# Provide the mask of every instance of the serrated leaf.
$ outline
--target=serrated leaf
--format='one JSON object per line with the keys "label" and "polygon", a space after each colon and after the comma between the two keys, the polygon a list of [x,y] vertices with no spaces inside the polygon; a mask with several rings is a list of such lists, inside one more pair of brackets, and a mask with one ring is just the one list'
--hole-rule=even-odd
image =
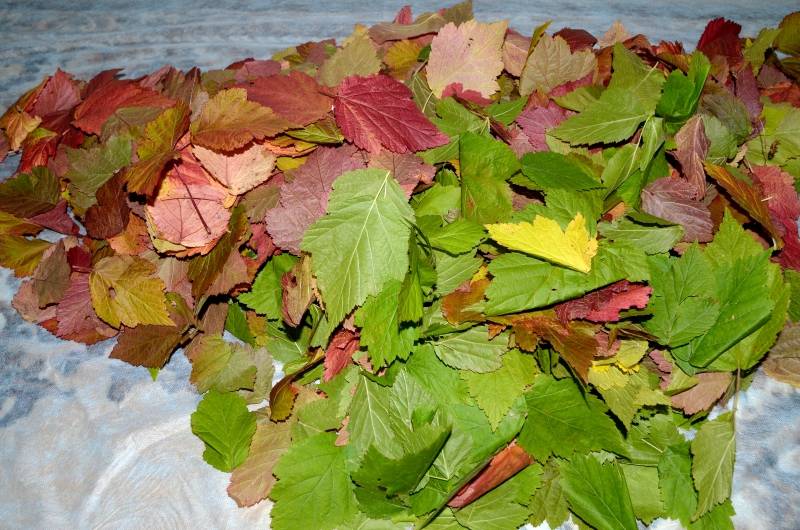
{"label": "serrated leaf", "polygon": [[239,466],[247,457],[251,441],[256,429],[256,423],[255,416],[248,410],[244,399],[236,394],[232,393],[220,393],[211,389],[203,398],[198,405],[197,409],[191,416],[192,432],[205,442],[206,449],[203,455],[205,461],[221,471],[228,472]]}
{"label": "serrated leaf", "polygon": [[506,337],[502,335],[493,339],[489,338],[488,328],[484,326],[478,326],[461,333],[454,333],[446,336],[433,343],[434,349],[440,360],[451,367],[481,373],[494,371],[502,366],[501,356],[507,348]]}
{"label": "serrated leaf", "polygon": [[363,303],[368,296],[379,293],[385,284],[392,279],[402,281],[408,266],[408,239],[414,216],[401,189],[388,171],[368,169],[345,173],[336,180],[329,200],[328,213],[306,231],[301,248],[312,255],[312,264],[330,321],[339,322],[355,306]]}
{"label": "serrated leaf", "polygon": [[562,230],[558,223],[551,219],[537,215],[531,223],[505,224],[491,224],[487,226],[490,236],[496,241],[513,250],[519,250],[587,274],[591,269],[592,259],[597,252],[597,241],[589,235],[583,215],[578,213],[568,225],[566,230]]}
{"label": "serrated leaf", "polygon": [[715,505],[724,501],[730,497],[735,455],[735,433],[732,413],[726,413],[714,420],[703,424],[692,442],[692,451],[693,457],[692,474],[698,494],[698,505],[692,519],[696,519],[711,510]]}

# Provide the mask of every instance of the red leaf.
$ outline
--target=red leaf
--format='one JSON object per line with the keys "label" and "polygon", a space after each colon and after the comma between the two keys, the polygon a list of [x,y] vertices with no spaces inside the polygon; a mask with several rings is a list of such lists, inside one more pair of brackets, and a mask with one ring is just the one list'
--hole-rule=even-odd
{"label": "red leaf", "polygon": [[61,200],[55,207],[48,211],[29,218],[30,221],[53,231],[68,235],[76,235],[80,232],[78,227],[67,212],[67,204],[65,200]]}
{"label": "red leaf", "polygon": [[246,87],[248,99],[270,108],[280,116],[290,122],[296,127],[301,127],[318,120],[325,116],[331,109],[332,102],[331,98],[319,92],[319,86],[313,78],[301,72],[293,71],[288,75],[273,75],[256,79],[252,85]]}
{"label": "red leaf", "polygon": [[800,240],[798,234],[797,220],[800,215],[800,199],[794,189],[793,184],[793,177],[776,166],[753,166],[753,179],[761,186],[773,223],[784,238],[784,246],[781,251],[778,259],[782,266],[800,270]]}
{"label": "red leaf", "polygon": [[123,190],[124,181],[119,173],[104,184],[96,193],[97,203],[87,210],[84,221],[89,236],[95,239],[106,239],[117,235],[123,231],[127,225],[130,212],[127,200],[127,193]]}
{"label": "red leaf", "polygon": [[332,183],[338,176],[347,171],[363,168],[364,164],[353,146],[343,146],[338,148],[319,148],[310,155],[304,165],[294,171],[294,179],[289,183],[283,185],[280,192],[280,206],[268,211],[265,219],[267,228],[275,243],[279,247],[299,255],[300,251],[299,246],[306,229],[325,213]]}
{"label": "red leaf", "polygon": [[379,151],[381,152],[371,154],[368,166],[378,168],[385,169],[391,171],[394,177],[403,189],[407,197],[410,197],[416,187],[420,183],[427,184],[431,184],[436,171],[435,167],[426,163],[417,156],[409,153],[401,154],[396,154],[389,151]]}
{"label": "red leaf", "polygon": [[569,45],[572,53],[585,49],[591,49],[598,41],[592,34],[587,31],[582,29],[564,28],[553,34],[554,37],[559,36],[565,40]]}
{"label": "red leaf", "polygon": [[130,80],[122,80],[112,79],[100,86],[89,94],[83,102],[76,108],[73,123],[82,130],[92,134],[100,134],[103,125],[110,116],[118,109],[124,107],[147,107],[166,108],[173,105],[174,101],[153,90],[140,86],[137,82]]}
{"label": "red leaf", "polygon": [[111,337],[117,334],[117,330],[109,326],[98,317],[93,308],[89,288],[89,273],[81,272],[72,272],[71,277],[71,282],[63,298],[57,307],[56,313],[58,324],[56,335],[63,338],[88,344],[92,344]]}
{"label": "red leaf", "polygon": [[194,154],[206,169],[217,181],[225,186],[232,195],[240,195],[269,179],[272,174],[277,157],[265,147],[259,144],[253,144],[251,147],[240,152],[230,153],[220,153],[198,146],[194,146]]}
{"label": "red leaf", "polygon": [[411,92],[405,85],[385,75],[375,75],[369,77],[351,76],[342,81],[334,104],[335,118],[345,137],[360,147],[372,152],[378,152],[382,147],[397,153],[414,152],[442,145],[450,141],[420,111],[411,99]]}
{"label": "red leaf", "polygon": [[706,180],[703,162],[706,157],[710,145],[706,135],[701,115],[695,115],[674,135],[677,145],[676,156],[681,165],[682,173],[689,183],[693,191],[693,198],[702,199],[705,194]]}
{"label": "red leaf", "polygon": [[742,52],[739,34],[741,30],[741,26],[735,22],[721,18],[717,18],[710,21],[707,25],[697,44],[696,48],[710,58],[717,56],[722,56],[728,59],[730,64],[738,63],[742,58]]}
{"label": "red leaf", "polygon": [[694,200],[695,188],[686,181],[676,177],[666,177],[654,181],[643,190],[641,195],[642,209],[647,213],[684,226],[684,234],[683,241],[690,242],[694,241],[705,242],[712,240],[713,225],[710,212],[707,206],[701,202]]}
{"label": "red leaf", "polygon": [[448,502],[448,507],[459,508],[466,506],[497,486],[501,484],[532,463],[533,459],[514,441],[498,454],[494,456],[488,466],[481,471],[476,477],[467,484]]}
{"label": "red leaf", "polygon": [[528,107],[518,116],[516,121],[520,126],[527,137],[531,146],[535,152],[544,151],[550,151],[546,141],[546,133],[566,119],[572,113],[567,111],[553,102],[548,102],[546,106]]}
{"label": "red leaf", "polygon": [[359,348],[359,339],[357,334],[346,329],[342,329],[335,334],[331,340],[325,355],[324,365],[325,369],[323,379],[325,381],[329,381],[346,367],[351,361],[352,356]]}
{"label": "red leaf", "polygon": [[634,307],[643,308],[647,305],[652,289],[648,286],[631,283],[626,280],[622,280],[603,288],[587,294],[580,298],[559,304],[555,309],[556,313],[561,321],[566,323],[570,320],[581,319],[596,322],[617,322],[620,317],[620,311]]}
{"label": "red leaf", "polygon": [[228,193],[221,185],[217,184],[194,157],[186,150],[180,163],[171,169],[165,177],[154,203],[145,208],[157,237],[175,244],[190,248],[205,247],[219,238],[226,231],[231,212],[222,205]]}

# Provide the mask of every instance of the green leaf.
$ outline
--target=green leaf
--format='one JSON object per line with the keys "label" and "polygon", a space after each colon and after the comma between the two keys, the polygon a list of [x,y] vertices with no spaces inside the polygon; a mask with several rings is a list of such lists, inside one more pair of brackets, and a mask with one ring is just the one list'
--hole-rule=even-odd
{"label": "green leaf", "polygon": [[501,335],[490,340],[488,327],[484,326],[478,326],[460,333],[454,333],[447,335],[433,343],[434,350],[441,361],[451,367],[480,373],[494,371],[502,366],[501,356],[508,348],[506,335]]}
{"label": "green leaf", "polygon": [[378,295],[368,297],[364,305],[355,314],[355,324],[361,328],[360,345],[366,348],[372,364],[375,368],[390,364],[397,358],[405,359],[411,351],[418,332],[416,327],[401,325],[399,311],[400,307],[397,302],[401,292],[402,283],[395,281],[390,281]]}
{"label": "green leaf", "polygon": [[435,459],[450,434],[450,428],[445,426],[423,425],[408,436],[408,444],[404,444],[401,456],[394,458],[382,453],[379,446],[372,445],[367,451],[359,468],[352,475],[354,481],[359,485],[383,490],[389,496],[401,493],[408,493],[415,488]]}
{"label": "green leaf", "polygon": [[614,143],[629,138],[638,129],[639,125],[654,113],[664,79],[663,74],[655,67],[649,68],[633,53],[618,43],[614,47],[612,80],[608,87],[597,100],[576,116],[572,116],[549,133],[556,137],[575,145],[605,143]]}
{"label": "green leaf", "polygon": [[708,330],[714,323],[719,313],[719,304],[709,296],[708,287],[715,282],[710,263],[697,245],[691,247],[679,258],[656,256],[650,258],[651,269],[650,284],[653,289],[648,307],[654,316],[644,323],[646,329],[658,338],[661,343],[673,347],[683,345]]}
{"label": "green leaf", "polygon": [[597,530],[636,530],[637,526],[627,485],[619,465],[615,462],[602,464],[595,458],[589,455],[579,455],[568,461],[562,462],[560,469],[562,476],[562,486],[572,511]]}
{"label": "green leaf", "polygon": [[733,414],[729,412],[722,415],[712,421],[706,422],[701,426],[692,442],[691,448],[693,456],[692,474],[698,494],[697,510],[692,518],[696,519],[709,511],[716,505],[730,498],[735,456],[735,435]]}
{"label": "green leaf", "polygon": [[532,356],[524,354],[516,349],[508,351],[503,357],[501,368],[490,373],[477,373],[469,371],[462,371],[461,376],[466,382],[471,396],[475,399],[478,405],[485,413],[493,429],[496,429],[500,422],[523,391],[532,384],[537,370],[535,361]]}
{"label": "green leaf", "polygon": [[522,157],[521,166],[523,174],[531,180],[537,189],[549,190],[555,188],[562,188],[570,190],[582,190],[602,188],[603,186],[590,170],[588,166],[580,162],[576,158],[553,152],[545,151],[546,152],[527,153]]}
{"label": "green leaf", "polygon": [[677,68],[668,76],[663,88],[663,93],[656,108],[656,113],[666,118],[677,125],[687,120],[696,110],[706,79],[711,68],[711,64],[703,53],[696,51],[691,55],[688,74],[684,74]]}
{"label": "green leaf", "polygon": [[587,274],[556,266],[542,260],[516,253],[502,254],[491,262],[489,269],[493,279],[486,292],[487,300],[486,313],[492,315],[508,314],[543,307],[574,298],[601,287],[626,278],[630,281],[643,281],[649,278],[644,253],[635,248],[622,245],[606,245],[601,242],[597,255],[593,258],[591,271]]}
{"label": "green leaf", "polygon": [[480,224],[494,223],[507,220],[512,213],[511,188],[506,181],[520,169],[518,160],[512,150],[503,142],[472,133],[465,133],[460,136],[460,157],[462,184],[462,215]]}
{"label": "green leaf", "polygon": [[278,480],[270,493],[271,498],[276,501],[271,511],[271,525],[274,530],[285,530],[330,529],[347,527],[350,520],[357,515],[356,501],[353,491],[353,486],[345,465],[345,448],[334,445],[336,435],[332,433],[321,433],[292,446],[280,459],[274,469],[274,473]]}
{"label": "green leaf", "polygon": [[380,447],[387,456],[396,457],[400,455],[400,448],[397,443],[394,431],[391,424],[393,413],[391,407],[391,390],[371,381],[365,377],[361,377],[352,400],[350,408],[350,419],[347,430],[350,434],[350,441],[357,455],[363,454],[370,446]]}
{"label": "green leaf", "polygon": [[640,224],[627,218],[620,218],[610,222],[605,222],[598,224],[598,231],[603,237],[616,242],[622,242],[640,249],[647,254],[656,254],[669,252],[683,237],[683,229],[681,225],[659,226]]}
{"label": "green leaf", "polygon": [[253,390],[257,371],[252,354],[248,347],[225,341],[221,336],[210,335],[201,337],[197,345],[193,344],[190,350],[190,359],[192,363],[192,371],[190,379],[197,387],[201,393],[211,389],[221,392],[230,392],[242,389]]}
{"label": "green leaf", "polygon": [[245,312],[240,305],[234,301],[230,301],[228,307],[225,325],[225,330],[230,332],[233,336],[251,346],[255,345],[255,340],[250,329]]}
{"label": "green leaf", "polygon": [[716,506],[711,510],[696,521],[688,525],[688,530],[736,530],[731,518],[736,514],[730,499],[724,502]]}
{"label": "green leaf", "polygon": [[89,149],[74,149],[68,148],[66,152],[69,163],[69,169],[65,176],[69,181],[68,189],[70,193],[71,203],[80,213],[97,203],[95,195],[98,189],[110,179],[116,172],[130,163],[132,154],[131,140],[124,136],[116,136],[109,139],[105,143]]}
{"label": "green leaf", "polygon": [[412,196],[411,203],[417,217],[430,216],[428,215],[444,217],[450,215],[451,213],[460,211],[461,201],[461,190],[459,186],[444,185],[437,183],[430,188],[419,194]]}
{"label": "green leaf", "polygon": [[211,389],[203,398],[198,405],[197,409],[191,416],[191,422],[192,432],[202,440],[206,446],[203,456],[204,460],[221,471],[230,472],[242,463],[247,457],[251,440],[256,430],[256,418],[247,408],[245,400],[236,394],[232,393],[221,393]]}
{"label": "green leaf", "polygon": [[31,169],[29,173],[21,173],[0,183],[0,210],[22,218],[28,218],[51,210],[60,200],[59,178],[45,166],[39,166]]}
{"label": "green leaf", "polygon": [[539,486],[533,494],[529,507],[531,512],[530,521],[533,525],[540,526],[545,520],[550,528],[558,528],[564,523],[569,515],[567,501],[562,487],[561,476],[557,459],[551,457],[544,466]]}
{"label": "green leaf", "polygon": [[428,241],[433,248],[447,252],[455,255],[462,254],[471,250],[481,242],[486,236],[483,226],[473,221],[466,219],[457,219],[457,220],[440,228],[438,228],[428,233]]}
{"label": "green leaf", "polygon": [[249,292],[243,293],[238,296],[238,300],[257,313],[265,315],[272,320],[278,320],[282,318],[282,292],[281,277],[292,268],[299,259],[290,254],[284,253],[272,257],[264,266],[256,277]]}
{"label": "green leaf", "polygon": [[470,254],[464,254],[457,256],[452,256],[446,253],[434,252],[436,267],[436,291],[441,297],[453,291],[465,281],[469,280],[477,271],[483,262],[481,258],[474,256],[474,253]]}
{"label": "green leaf", "polygon": [[519,436],[519,444],[538,461],[544,461],[552,454],[568,458],[575,452],[585,452],[602,449],[619,452],[623,451],[621,434],[610,417],[605,414],[606,408],[602,401],[590,394],[582,395],[575,383],[569,379],[557,380],[547,375],[538,375],[531,389],[526,395],[528,417]]}
{"label": "green leaf", "polygon": [[620,464],[629,492],[634,513],[637,518],[648,524],[665,513],[660,497],[658,474],[657,468],[628,464]]}
{"label": "green leaf", "polygon": [[41,259],[44,252],[52,246],[52,244],[41,239],[29,239],[23,236],[13,236],[3,234],[0,238],[0,265],[13,269],[17,276],[29,276],[33,274]]}
{"label": "green leaf", "polygon": [[661,494],[661,500],[664,506],[666,516],[680,521],[684,526],[688,525],[697,507],[697,495],[692,482],[692,462],[689,442],[684,442],[667,448],[658,463],[659,487]]}
{"label": "green leaf", "polygon": [[512,124],[525,107],[528,101],[528,97],[520,97],[520,98],[493,103],[486,108],[486,111],[491,118],[506,126],[508,126]]}
{"label": "green leaf", "polygon": [[330,196],[326,215],[315,222],[306,232],[301,246],[303,250],[312,254],[312,264],[330,321],[338,323],[354,307],[363,303],[368,296],[378,294],[390,279],[402,281],[408,268],[408,240],[414,216],[402,190],[390,172],[377,169],[368,169],[347,172],[336,179]]}

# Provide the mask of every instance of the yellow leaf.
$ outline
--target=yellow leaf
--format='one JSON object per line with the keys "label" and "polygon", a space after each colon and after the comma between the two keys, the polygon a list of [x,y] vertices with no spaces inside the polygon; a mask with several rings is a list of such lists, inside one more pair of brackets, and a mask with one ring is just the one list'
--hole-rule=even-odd
{"label": "yellow leaf", "polygon": [[590,237],[584,217],[579,212],[563,231],[555,220],[536,215],[532,223],[526,222],[514,224],[494,224],[486,225],[490,235],[494,240],[510,249],[524,252],[587,274],[591,269],[591,260],[597,252],[597,239]]}

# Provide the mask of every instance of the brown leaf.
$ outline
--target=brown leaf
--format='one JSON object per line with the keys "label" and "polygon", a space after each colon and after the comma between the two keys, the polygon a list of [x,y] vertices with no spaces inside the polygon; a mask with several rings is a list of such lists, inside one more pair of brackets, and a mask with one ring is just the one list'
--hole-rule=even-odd
{"label": "brown leaf", "polygon": [[408,153],[402,154],[397,154],[384,150],[371,154],[368,167],[372,167],[384,169],[391,171],[394,177],[403,189],[407,197],[410,197],[414,190],[420,183],[428,185],[432,183],[436,171],[435,167],[426,163],[416,155]]}
{"label": "brown leaf", "polygon": [[686,414],[692,415],[700,411],[710,409],[714,404],[726,391],[732,379],[731,374],[727,372],[707,372],[697,374],[699,382],[690,389],[672,396],[671,401],[673,407],[683,409]]}
{"label": "brown leaf", "polygon": [[69,286],[70,280],[71,268],[67,260],[64,240],[61,240],[44,252],[42,259],[34,272],[32,282],[32,288],[38,299],[38,304],[40,308],[59,302],[63,297]]}
{"label": "brown leaf", "polygon": [[320,119],[330,112],[333,100],[320,92],[320,87],[313,78],[299,71],[292,71],[287,75],[280,74],[257,78],[251,85],[246,87],[248,99],[270,108],[294,127],[302,127]]}
{"label": "brown leaf", "polygon": [[452,324],[457,325],[467,321],[479,321],[483,320],[483,313],[479,310],[469,308],[483,299],[484,294],[490,283],[488,279],[484,278],[471,282],[466,282],[456,290],[446,296],[442,300],[442,312],[446,319]]}
{"label": "brown leaf", "polygon": [[735,176],[731,170],[731,166],[725,167],[706,162],[705,165],[706,171],[733,199],[737,204],[747,211],[751,218],[763,226],[775,240],[778,248],[782,247],[782,240],[781,233],[773,223],[766,200],[758,187],[744,178]]}
{"label": "brown leaf", "polygon": [[471,503],[489,491],[501,484],[532,463],[533,459],[515,442],[511,442],[507,447],[493,457],[489,465],[467,484],[448,502],[448,506],[455,508],[461,508]]}
{"label": "brown leaf", "polygon": [[245,461],[233,471],[227,491],[240,507],[252,506],[259,502],[267,497],[276,481],[273,475],[272,470],[279,459],[291,445],[291,430],[292,424],[288,422],[277,423],[267,420],[258,423],[253,437],[248,455]]}
{"label": "brown leaf", "polygon": [[108,239],[121,233],[127,225],[130,213],[130,209],[127,200],[127,192],[123,189],[124,181],[121,174],[117,174],[100,187],[96,194],[97,203],[89,208],[85,215],[84,222],[89,236],[96,239]]}
{"label": "brown leaf", "polygon": [[294,328],[300,325],[303,316],[314,297],[314,287],[311,269],[311,260],[309,256],[303,256],[288,272],[284,273],[281,279],[282,293],[282,314],[285,322]]}
{"label": "brown leaf", "polygon": [[786,326],[781,333],[776,344],[772,348],[763,366],[766,373],[775,379],[794,386],[800,389],[800,323],[791,323]]}
{"label": "brown leaf", "polygon": [[117,334],[117,330],[109,326],[98,317],[93,308],[89,287],[89,273],[73,272],[71,276],[71,283],[57,307],[56,315],[58,320],[56,335],[63,338],[88,344],[92,344],[111,337]]}

